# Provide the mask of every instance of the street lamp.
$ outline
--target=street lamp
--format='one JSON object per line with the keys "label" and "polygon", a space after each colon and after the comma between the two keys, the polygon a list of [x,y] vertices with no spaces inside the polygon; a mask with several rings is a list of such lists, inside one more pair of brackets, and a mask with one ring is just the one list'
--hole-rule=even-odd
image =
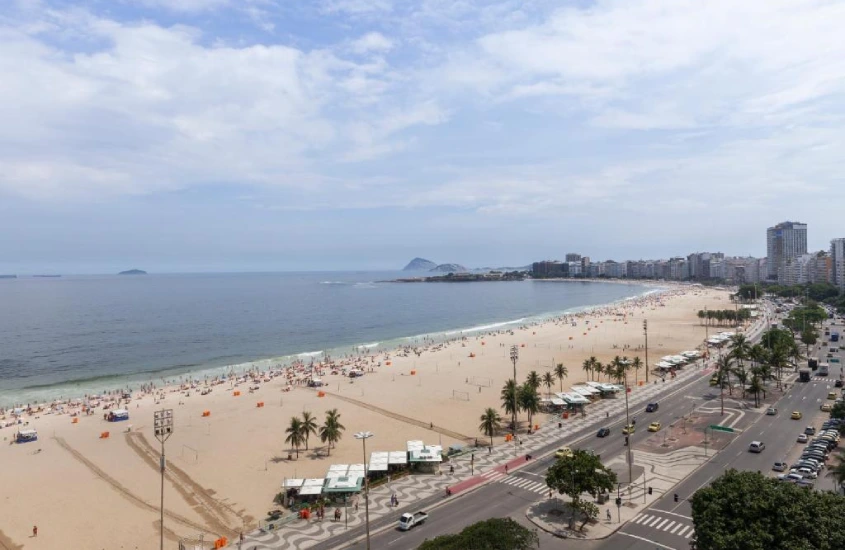
{"label": "street lamp", "polygon": [[[627,368],[623,369],[624,381],[625,400],[626,418],[626,427],[631,425],[629,417],[628,391],[629,389],[627,385]],[[626,448],[627,452],[627,456],[629,469],[629,484],[633,483],[632,482],[632,456],[631,451],[632,443],[629,437],[629,443]],[[633,435],[631,432],[629,435]]]}
{"label": "street lamp", "polygon": [[646,379],[646,384],[648,384],[649,367],[648,356],[648,328],[647,319],[643,319],[643,327],[645,339],[645,347]]}
{"label": "street lamp", "polygon": [[366,536],[366,546],[367,550],[370,550],[370,532],[369,525],[368,502],[368,494],[369,490],[366,448],[366,440],[374,435],[372,432],[362,431],[354,434],[354,437],[362,441],[364,458],[364,467],[365,475],[364,479],[365,487],[365,514]]}
{"label": "street lamp", "polygon": [[165,441],[171,436],[173,429],[173,409],[163,409],[154,413],[154,431],[156,439],[161,443],[160,465],[161,479],[160,521],[160,550],[164,549],[163,539],[164,535],[164,527],[163,523],[164,513],[164,493],[165,461]]}
{"label": "street lamp", "polygon": [[516,366],[518,358],[518,345],[512,345],[510,351],[510,358],[513,364],[513,379],[514,383],[513,392],[513,430],[515,435],[517,431],[517,422],[516,418],[517,410],[517,381]]}

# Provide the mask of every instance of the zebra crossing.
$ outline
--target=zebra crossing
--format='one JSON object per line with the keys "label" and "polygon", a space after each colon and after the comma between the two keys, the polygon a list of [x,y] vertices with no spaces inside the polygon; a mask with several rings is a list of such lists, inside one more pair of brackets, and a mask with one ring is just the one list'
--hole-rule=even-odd
{"label": "zebra crossing", "polygon": [[544,481],[537,481],[517,475],[507,475],[501,472],[491,470],[481,476],[491,481],[502,483],[516,488],[544,495],[548,493],[549,488]]}
{"label": "zebra crossing", "polygon": [[630,523],[646,527],[651,528],[689,539],[693,536],[694,532],[693,526],[686,524],[682,521],[651,514],[642,514]]}

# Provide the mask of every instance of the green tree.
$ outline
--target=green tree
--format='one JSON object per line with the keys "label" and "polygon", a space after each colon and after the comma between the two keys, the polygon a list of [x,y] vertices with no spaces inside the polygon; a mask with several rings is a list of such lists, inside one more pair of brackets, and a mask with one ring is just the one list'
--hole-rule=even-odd
{"label": "green tree", "polygon": [[634,385],[636,386],[638,383],[638,373],[640,369],[644,366],[639,356],[635,356],[631,363],[631,367],[635,373],[635,381]]}
{"label": "green tree", "polygon": [[304,443],[304,437],[301,418],[296,417],[292,417],[289,426],[285,431],[287,435],[285,442],[294,447],[298,460],[299,447]]}
{"label": "green tree", "polygon": [[615,472],[603,465],[597,455],[581,449],[574,449],[571,457],[563,457],[556,460],[548,470],[546,476],[547,485],[560,493],[568,496],[574,501],[580,500],[582,493],[587,493],[597,498],[598,494],[612,490],[616,486],[617,478]]}
{"label": "green tree", "polygon": [[481,416],[480,421],[479,430],[486,435],[490,437],[490,445],[493,446],[493,437],[501,429],[501,417],[494,408],[487,408]]}
{"label": "green tree", "polygon": [[563,392],[563,386],[562,388],[563,379],[568,376],[568,370],[562,363],[558,363],[555,367],[555,375],[560,383],[560,391]]}
{"label": "green tree", "polygon": [[836,402],[833,406],[830,412],[830,418],[841,419],[845,419],[845,402]]}
{"label": "green tree", "polygon": [[500,394],[500,398],[502,402],[502,407],[506,414],[512,415],[512,421],[511,428],[515,434],[517,427],[517,414],[519,410],[518,399],[518,389],[514,380],[510,379],[506,383],[502,389]]}
{"label": "green tree", "polygon": [[[597,519],[599,514],[599,510],[598,506],[591,502],[581,499],[580,499],[572,504],[574,512],[580,514],[582,522],[578,529],[582,531],[589,521]],[[570,528],[572,528],[572,523],[574,520],[574,513],[570,520]]]}
{"label": "green tree", "polygon": [[837,519],[845,516],[845,499],[829,492],[813,491],[754,472],[741,472],[730,469],[710,485],[697,491],[691,498],[692,514],[695,532],[695,547],[700,550],[836,550],[845,548],[845,523]]}
{"label": "green tree", "polygon": [[531,370],[528,375],[527,374],[526,383],[528,384],[536,390],[540,387],[542,383],[540,375],[535,371]]}
{"label": "green tree", "polygon": [[589,359],[585,359],[582,364],[582,368],[588,375],[591,381],[593,378],[593,362]]}
{"label": "green tree", "polygon": [[312,434],[317,435],[318,427],[315,417],[308,411],[304,411],[302,414],[302,418],[301,427],[305,442],[305,449],[308,450],[309,446],[309,439]]}
{"label": "green tree", "polygon": [[728,353],[718,358],[716,365],[717,371],[717,378],[720,388],[721,411],[721,415],[724,415],[724,387],[727,385],[731,396],[732,394],[732,386],[730,382],[730,376],[732,369],[732,358]]}
{"label": "green tree", "polygon": [[550,397],[550,390],[555,380],[555,374],[552,372],[547,372],[542,375],[542,383],[546,386],[547,390],[547,397]]}
{"label": "green tree", "polygon": [[540,399],[536,388],[529,382],[527,382],[518,388],[518,398],[519,408],[527,413],[528,415],[529,430],[531,430],[533,425],[533,415],[537,413],[539,409]]}
{"label": "green tree", "polygon": [[523,526],[510,518],[492,518],[471,525],[465,528],[459,533],[439,536],[433,539],[424,541],[417,550],[532,550],[539,547],[539,537],[534,531]]}
{"label": "green tree", "polygon": [[845,452],[840,451],[837,457],[837,462],[835,466],[830,466],[825,476],[831,478],[836,482],[838,492],[840,488],[845,481]]}
{"label": "green tree", "polygon": [[328,411],[327,410],[324,425],[319,428],[319,436],[322,442],[328,444],[328,454],[330,454],[331,447],[339,441],[345,428],[339,421],[340,415],[336,409],[332,409]]}

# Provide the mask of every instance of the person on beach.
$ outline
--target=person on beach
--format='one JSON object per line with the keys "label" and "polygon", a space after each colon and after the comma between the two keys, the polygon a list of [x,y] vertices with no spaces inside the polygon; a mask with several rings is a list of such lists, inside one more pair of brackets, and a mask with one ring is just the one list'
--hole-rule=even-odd
{"label": "person on beach", "polygon": [[37,526],[33,526],[33,530],[32,528],[33,533],[33,537],[37,537],[38,532],[38,528]]}

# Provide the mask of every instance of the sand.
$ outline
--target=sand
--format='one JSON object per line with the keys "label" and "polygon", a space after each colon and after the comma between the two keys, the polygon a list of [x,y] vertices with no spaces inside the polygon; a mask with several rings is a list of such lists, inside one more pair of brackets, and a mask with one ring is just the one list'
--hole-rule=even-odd
{"label": "sand", "polygon": [[[514,370],[509,357],[510,346],[518,345],[517,377],[521,382],[532,369],[542,375],[561,362],[570,370],[562,390],[589,379],[580,364],[590,355],[605,363],[617,355],[644,359],[643,319],[649,319],[649,364],[654,365],[660,357],[700,347],[706,334],[696,315],[698,310],[731,308],[727,290],[672,286],[666,293],[600,310],[578,318],[563,318],[492,333],[469,333],[446,344],[420,343],[418,350],[371,350],[372,356],[357,362],[371,372],[352,380],[327,368],[319,375],[326,383],[323,397],[302,385],[290,386],[283,375],[264,383],[225,381],[207,395],[170,388],[145,395],[136,393],[128,405],[130,421],[106,423],[101,407],[72,424],[71,415],[35,413],[21,418],[39,431],[38,442],[10,446],[15,427],[0,428],[0,488],[0,548],[31,548],[150,549],[158,547],[160,482],[157,442],[152,434],[153,411],[165,407],[174,409],[174,432],[166,444],[169,468],[165,488],[165,537],[172,542],[186,536],[226,534],[231,540],[240,530],[254,527],[274,505],[272,500],[286,477],[323,477],[331,464],[362,463],[362,446],[351,434],[364,429],[375,433],[366,451],[405,450],[407,440],[419,439],[431,444],[448,445],[486,439],[478,430],[479,417],[486,407],[500,408],[499,391]],[[329,455],[318,437],[311,437],[309,448],[296,455],[283,440],[291,417],[310,410],[321,424],[328,409],[337,409],[346,434]],[[33,524],[39,526],[38,538],[31,537]],[[110,431],[109,439],[100,439],[102,431]],[[561,391],[557,381],[550,391]]]}

